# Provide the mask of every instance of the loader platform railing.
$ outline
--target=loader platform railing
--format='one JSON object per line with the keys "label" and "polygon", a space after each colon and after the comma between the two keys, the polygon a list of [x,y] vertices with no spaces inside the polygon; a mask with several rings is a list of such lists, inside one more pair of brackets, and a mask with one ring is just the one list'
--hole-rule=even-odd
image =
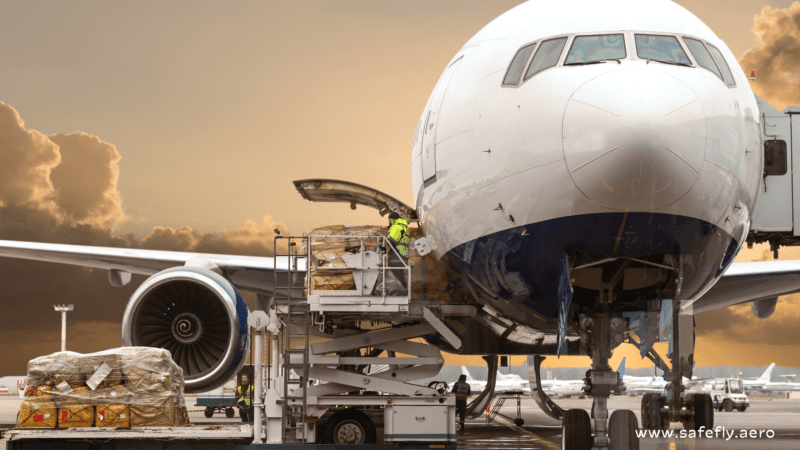
{"label": "loader platform railing", "polygon": [[358,312],[385,313],[408,312],[408,306],[411,302],[413,281],[411,268],[407,258],[401,256],[398,251],[385,236],[319,235],[310,235],[305,237],[306,260],[308,264],[308,274],[306,278],[306,290],[311,311],[324,312]]}

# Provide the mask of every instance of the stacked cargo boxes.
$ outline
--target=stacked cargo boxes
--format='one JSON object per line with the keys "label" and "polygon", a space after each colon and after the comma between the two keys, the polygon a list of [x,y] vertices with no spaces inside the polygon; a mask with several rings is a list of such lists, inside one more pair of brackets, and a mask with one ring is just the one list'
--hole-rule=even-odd
{"label": "stacked cargo boxes", "polygon": [[179,426],[189,424],[183,396],[184,384],[182,369],[173,361],[168,350],[144,347],[127,347],[86,355],[70,352],[62,352],[34,359],[29,362],[26,398],[21,407],[17,426],[24,428],[124,427]]}

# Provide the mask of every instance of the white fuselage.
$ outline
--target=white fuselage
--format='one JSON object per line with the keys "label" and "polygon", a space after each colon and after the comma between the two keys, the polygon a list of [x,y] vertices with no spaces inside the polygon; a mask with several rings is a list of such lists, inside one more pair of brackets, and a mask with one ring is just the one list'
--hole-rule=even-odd
{"label": "white fuselage", "polygon": [[[528,395],[531,393],[529,382],[518,375],[512,374],[504,375],[498,371],[494,391],[497,394],[509,392],[521,392]],[[487,382],[475,379],[470,376],[466,379],[473,395],[477,395],[486,388]]]}
{"label": "white fuselage", "polygon": [[[434,89],[418,125],[412,153],[412,177],[417,210],[424,232],[436,240],[438,258],[451,257],[458,263],[465,282],[479,304],[518,324],[551,333],[557,310],[559,271],[575,249],[598,255],[639,257],[671,252],[684,258],[683,299],[686,305],[709,289],[729,266],[747,234],[760,180],[762,161],[757,103],[747,80],[730,50],[709,28],[687,10],[670,1],[576,0],[558,2],[530,1],[507,12],[479,31],[453,58]],[[528,43],[538,45],[557,36],[567,39],[555,65],[513,85],[503,85],[513,59]],[[577,37],[606,34],[624,36],[624,58],[587,65],[564,65]],[[668,36],[679,39],[692,67],[653,62],[638,56],[636,34]],[[718,48],[732,73],[731,84],[702,66],[688,48],[689,37]]]}
{"label": "white fuselage", "polygon": [[584,395],[583,388],[585,384],[582,380],[569,380],[559,383],[555,384],[550,387],[549,391],[551,394],[563,397],[578,396]]}

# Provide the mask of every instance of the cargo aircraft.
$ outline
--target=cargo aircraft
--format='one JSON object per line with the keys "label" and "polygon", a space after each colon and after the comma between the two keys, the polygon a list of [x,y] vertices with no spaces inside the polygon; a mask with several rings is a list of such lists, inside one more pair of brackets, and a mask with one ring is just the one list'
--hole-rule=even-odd
{"label": "cargo aircraft", "polygon": [[[766,159],[764,105],[753,93],[742,69],[724,42],[691,12],[668,0],[533,1],[517,6],[485,26],[454,55],[434,88],[416,129],[411,152],[414,208],[372,188],[330,180],[306,180],[294,182],[305,198],[317,201],[343,201],[397,213],[417,225],[422,238],[435,246],[434,257],[457,281],[450,291],[454,301],[476,306],[477,315],[447,321],[464,339],[458,350],[436,334],[426,339],[446,351],[478,355],[531,355],[532,389],[545,355],[589,355],[593,361],[584,391],[593,397],[592,417],[585,410],[562,410],[538,388],[533,392],[545,412],[563,421],[563,449],[638,448],[636,415],[627,409],[608,416],[607,396],[619,390],[621,379],[608,363],[612,350],[625,341],[635,344],[665,372],[667,391],[643,399],[642,427],[657,428],[681,421],[687,428],[713,427],[713,406],[708,395],[682,393],[681,378],[691,378],[694,343],[692,314],[751,301],[758,318],[771,316],[778,296],[800,291],[800,261],[732,263],[742,245],[768,239],[750,227],[761,196],[772,195],[771,152]],[[187,390],[207,391],[232,378],[248,353],[247,310],[238,290],[268,295],[273,292],[275,261],[267,258],[0,241],[0,256],[106,268],[112,285],[127,284],[132,273],[149,276],[131,298],[122,321],[124,344],[167,347],[185,370]],[[653,351],[653,343],[666,335],[670,343],[669,364]],[[773,248],[787,241],[777,241],[769,234]]]}

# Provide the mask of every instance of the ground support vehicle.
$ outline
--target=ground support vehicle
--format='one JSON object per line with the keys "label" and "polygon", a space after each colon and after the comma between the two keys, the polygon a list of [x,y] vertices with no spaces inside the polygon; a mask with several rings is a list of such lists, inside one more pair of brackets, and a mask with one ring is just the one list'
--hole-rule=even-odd
{"label": "ground support vehicle", "polygon": [[724,411],[729,412],[735,409],[743,413],[750,404],[749,400],[746,395],[743,388],[742,380],[733,378],[719,378],[710,382],[706,385],[708,389],[702,389],[711,395],[715,408],[719,411]]}
{"label": "ground support vehicle", "polygon": [[231,418],[235,416],[235,410],[237,407],[235,396],[223,396],[202,394],[198,394],[195,406],[201,407],[205,408],[204,413],[205,417],[209,418],[213,417],[214,412],[225,413],[226,417]]}

